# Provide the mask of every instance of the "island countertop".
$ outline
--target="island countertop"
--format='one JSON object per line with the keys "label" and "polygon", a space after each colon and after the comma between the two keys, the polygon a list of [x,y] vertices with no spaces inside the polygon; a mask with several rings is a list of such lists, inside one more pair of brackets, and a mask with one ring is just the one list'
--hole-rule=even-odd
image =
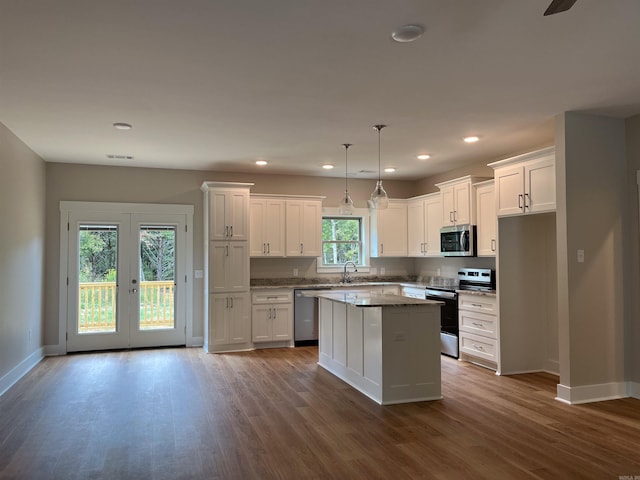
{"label": "island countertop", "polygon": [[421,305],[430,305],[439,306],[444,304],[444,302],[423,299],[419,299],[392,294],[387,294],[357,290],[310,290],[302,293],[306,296],[312,296],[352,305],[359,307],[397,307]]}

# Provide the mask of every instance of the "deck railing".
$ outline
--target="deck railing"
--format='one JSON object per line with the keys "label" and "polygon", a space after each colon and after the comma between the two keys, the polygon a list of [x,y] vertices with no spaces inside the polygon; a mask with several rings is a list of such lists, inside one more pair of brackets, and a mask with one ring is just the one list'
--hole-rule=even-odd
{"label": "deck railing", "polygon": [[[78,332],[82,333],[103,332],[114,332],[116,328],[116,282],[80,282],[79,287]],[[174,281],[142,281],[140,285],[140,329],[145,330],[169,328],[174,328]]]}

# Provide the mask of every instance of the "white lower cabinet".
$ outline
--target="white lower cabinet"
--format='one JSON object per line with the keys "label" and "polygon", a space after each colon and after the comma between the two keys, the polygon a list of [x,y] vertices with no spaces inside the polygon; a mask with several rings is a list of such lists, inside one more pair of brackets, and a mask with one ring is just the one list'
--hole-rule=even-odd
{"label": "white lower cabinet", "polygon": [[471,361],[492,369],[497,369],[499,359],[498,338],[498,328],[497,302],[495,296],[459,293],[458,299],[459,309],[460,359]]}
{"label": "white lower cabinet", "polygon": [[227,294],[214,294],[210,295],[209,308],[209,316],[211,324],[209,331],[209,343],[214,346],[220,345],[241,344],[249,342],[250,322],[249,293],[239,293],[237,294],[229,293]]}
{"label": "white lower cabinet", "polygon": [[273,290],[266,292],[256,292],[252,294],[252,339],[253,343],[291,341],[293,336],[293,294],[292,290]]}

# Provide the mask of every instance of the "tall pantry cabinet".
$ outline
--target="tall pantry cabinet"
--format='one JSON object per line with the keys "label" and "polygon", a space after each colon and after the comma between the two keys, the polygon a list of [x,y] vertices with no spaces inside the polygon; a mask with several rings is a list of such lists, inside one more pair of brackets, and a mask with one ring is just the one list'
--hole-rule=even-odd
{"label": "tall pantry cabinet", "polygon": [[206,314],[204,347],[207,352],[216,352],[252,349],[251,333],[250,265],[249,258],[249,190],[253,183],[204,182],[200,188],[204,193],[204,201],[205,275],[205,310]]}

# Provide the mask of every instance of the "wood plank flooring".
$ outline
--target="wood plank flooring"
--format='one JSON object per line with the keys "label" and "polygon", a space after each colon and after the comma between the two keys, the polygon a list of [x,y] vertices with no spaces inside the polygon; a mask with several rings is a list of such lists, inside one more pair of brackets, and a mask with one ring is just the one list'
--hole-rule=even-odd
{"label": "wood plank flooring", "polygon": [[317,347],[305,347],[219,355],[207,355],[200,349],[164,349],[73,355],[47,358],[0,399],[0,479],[416,479],[613,479],[640,474],[640,400],[626,399],[570,407],[554,400],[557,378],[543,373],[498,378],[491,371],[443,357],[443,400],[381,407],[316,365]]}

